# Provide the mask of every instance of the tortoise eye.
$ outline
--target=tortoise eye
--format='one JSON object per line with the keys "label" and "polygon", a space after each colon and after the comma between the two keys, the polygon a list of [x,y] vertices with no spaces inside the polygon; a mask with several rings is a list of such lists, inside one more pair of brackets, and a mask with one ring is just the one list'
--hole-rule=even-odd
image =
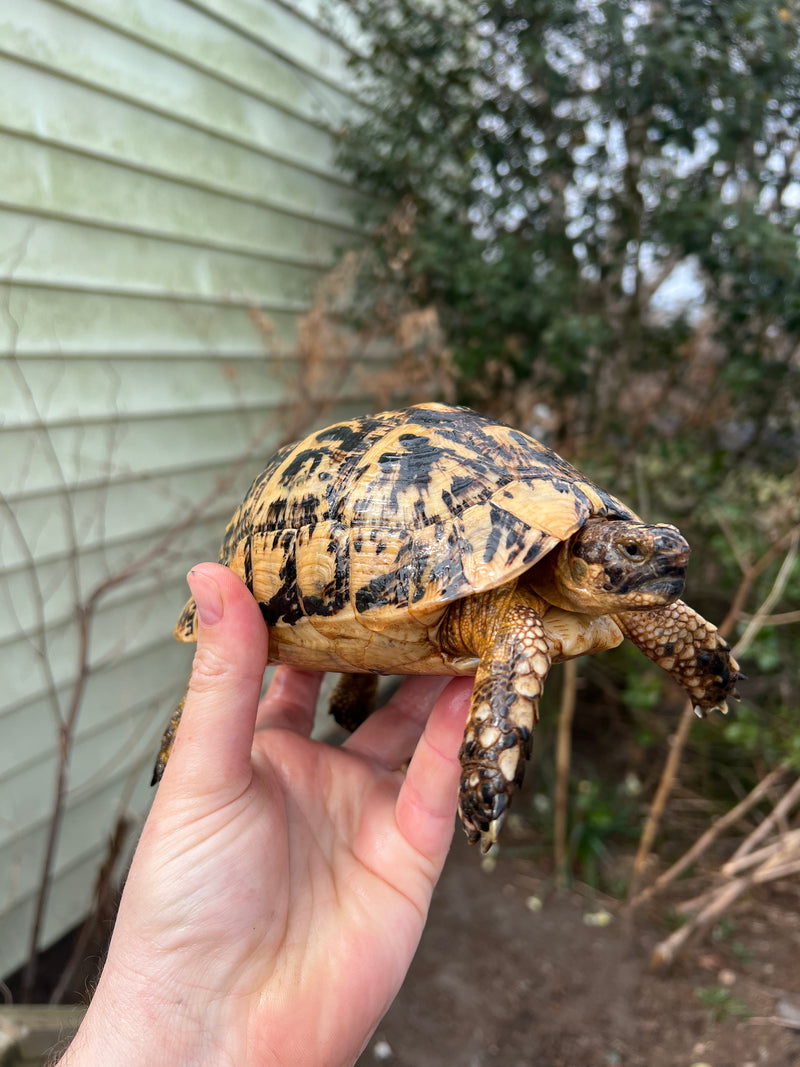
{"label": "tortoise eye", "polygon": [[642,552],[638,544],[631,542],[631,543],[620,544],[621,551],[631,560],[639,560],[643,558]]}

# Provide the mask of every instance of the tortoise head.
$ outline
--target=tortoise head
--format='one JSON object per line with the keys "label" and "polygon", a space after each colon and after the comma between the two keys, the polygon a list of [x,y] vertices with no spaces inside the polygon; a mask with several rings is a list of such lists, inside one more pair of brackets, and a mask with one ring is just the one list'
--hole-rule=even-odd
{"label": "tortoise head", "polygon": [[543,570],[542,583],[534,574],[533,586],[555,606],[591,615],[659,608],[676,600],[682,595],[690,552],[689,544],[673,525],[652,525],[631,521],[594,518],[590,520],[577,532],[547,558],[547,568]]}

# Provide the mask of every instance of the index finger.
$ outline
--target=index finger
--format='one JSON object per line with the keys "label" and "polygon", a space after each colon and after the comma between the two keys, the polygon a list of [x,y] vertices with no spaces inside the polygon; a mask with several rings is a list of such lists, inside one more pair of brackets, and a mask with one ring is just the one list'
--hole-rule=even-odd
{"label": "index finger", "polygon": [[389,769],[397,769],[412,755],[436,700],[444,690],[449,678],[440,676],[410,676],[405,679],[384,706],[372,713],[365,721],[344,743],[343,747],[382,764]]}
{"label": "index finger", "polygon": [[251,774],[251,752],[257,703],[267,656],[267,634],[257,604],[240,578],[225,566],[204,562],[190,572],[189,583],[197,605],[199,622],[198,643],[188,690],[172,753],[165,771],[164,783],[172,795],[178,788],[192,795],[210,794],[229,789],[241,789],[241,781]]}

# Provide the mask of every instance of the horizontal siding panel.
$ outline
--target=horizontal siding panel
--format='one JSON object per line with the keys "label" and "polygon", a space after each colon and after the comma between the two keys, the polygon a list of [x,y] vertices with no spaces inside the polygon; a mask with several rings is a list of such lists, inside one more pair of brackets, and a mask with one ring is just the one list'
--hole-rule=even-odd
{"label": "horizontal siding panel", "polygon": [[131,233],[178,240],[231,252],[253,253],[290,261],[312,260],[318,267],[331,260],[341,247],[355,232],[352,226],[328,224],[311,214],[288,215],[285,210],[232,198],[229,193],[201,190],[160,176],[137,173],[125,165],[87,157],[72,151],[56,148],[18,136],[0,133],[0,204],[73,221],[112,228],[128,228]]}
{"label": "horizontal siding panel", "polygon": [[[303,21],[316,33],[326,40],[343,49],[347,56],[364,55],[363,32],[349,5],[327,3],[323,4],[321,15],[319,0],[277,0],[279,6],[289,11],[294,17]],[[227,0],[203,0],[205,5],[225,6]],[[251,12],[259,0],[241,0]],[[349,70],[342,75],[348,84],[352,84],[352,76]]]}
{"label": "horizontal siding panel", "polygon": [[[151,706],[141,709],[124,708],[117,702],[118,713],[114,721],[106,724],[102,729],[85,733],[77,738],[73,747],[70,772],[71,794],[76,801],[78,792],[91,793],[102,782],[124,771],[149,780],[158,747],[158,739],[167,721],[161,709]],[[10,800],[6,801],[0,827],[0,865],[4,855],[13,852],[16,842],[31,836],[46,825],[51,814],[58,759],[57,751],[48,747],[39,757],[36,776],[31,775],[26,767],[3,781],[4,792]],[[25,866],[21,868],[18,885],[21,892],[31,892],[40,873],[38,862],[26,850]]]}
{"label": "horizontal siding panel", "polygon": [[59,491],[66,483],[77,490],[84,484],[105,484],[117,478],[128,479],[137,476],[223,461],[236,463],[242,455],[251,451],[253,442],[263,440],[279,418],[273,409],[239,407],[208,413],[201,411],[186,415],[186,427],[176,416],[147,418],[141,426],[131,420],[110,418],[103,424],[52,425],[45,430],[9,429],[0,434],[0,469],[5,469],[8,495]]}
{"label": "horizontal siding panel", "polygon": [[270,3],[267,10],[263,0],[188,0],[192,7],[217,18],[232,26],[282,57],[291,65],[308,76],[309,81],[321,79],[341,92],[352,92],[352,76],[346,64],[352,52],[345,35],[340,33],[330,35],[328,24],[333,17],[336,24],[343,25],[342,16],[346,17],[346,10],[333,15],[331,5],[324,5],[324,14],[321,18],[319,0],[311,0],[304,11],[300,5],[282,2]]}
{"label": "horizontal siding panel", "polygon": [[195,247],[172,240],[164,240],[55,220],[6,209],[0,211],[0,247],[9,251],[0,254],[0,272],[19,284],[31,283],[130,292],[148,295],[158,291],[162,298],[189,299],[228,299],[260,306],[262,301],[298,312],[307,304],[308,294],[321,277],[326,265],[298,266],[254,254],[241,255]]}
{"label": "horizontal siding panel", "polygon": [[[95,602],[95,617],[118,606],[140,610],[140,601],[166,590],[166,582],[175,582],[181,589],[172,602],[177,611],[186,599],[183,575],[189,566],[203,559],[216,559],[226,524],[214,516],[167,537],[144,537],[116,546],[108,542],[91,552],[78,547],[73,556],[47,563],[37,562],[35,574],[27,567],[5,572],[1,597],[6,603],[12,623],[4,622],[0,645],[3,655],[13,643],[25,642],[39,646],[44,618],[46,630],[58,630],[62,635],[77,617],[75,609],[76,597],[84,604],[102,586],[102,594],[99,603]],[[0,708],[12,702],[9,692],[0,697]],[[126,567],[132,568],[122,581],[115,580]]]}
{"label": "horizontal siding panel", "polygon": [[[260,360],[203,360],[197,357],[176,362],[150,358],[114,360],[88,359],[77,362],[66,376],[63,358],[48,357],[25,362],[24,372],[10,361],[0,364],[0,396],[4,396],[7,413],[0,417],[6,429],[30,424],[33,419],[45,418],[49,424],[108,420],[115,410],[123,411],[129,419],[219,409],[223,405],[262,408],[276,407],[287,400],[287,369],[264,357]],[[46,399],[41,411],[35,412],[26,401],[26,391]]]}
{"label": "horizontal siding panel", "polygon": [[113,92],[114,96],[140,108],[218,137],[276,155],[320,174],[331,174],[334,170],[335,143],[328,131],[265,100],[235,87],[121,34],[45,0],[28,0],[20,5],[10,26],[4,27],[3,50],[7,55],[45,69],[99,93]]}
{"label": "horizontal siding panel", "polygon": [[[83,424],[116,422],[116,412],[124,412],[127,422],[164,416],[178,420],[201,413],[212,415],[227,411],[273,413],[269,420],[270,437],[276,441],[283,427],[290,427],[296,365],[290,361],[279,362],[268,358],[227,360],[188,358],[176,362],[142,357],[137,359],[123,358],[112,361],[86,358],[78,360],[66,376],[63,358],[43,357],[20,364],[19,359],[0,363],[0,393],[8,406],[7,414],[0,415],[0,425],[8,431],[39,427],[44,420],[51,429],[77,423]],[[356,397],[367,376],[379,373],[386,365],[377,359],[352,371],[335,358],[331,358],[326,376],[339,380],[341,394]],[[41,399],[41,403],[33,403],[31,396]]]}
{"label": "horizontal siding panel", "polygon": [[171,537],[169,528],[161,530],[151,525],[117,542],[102,536],[102,530],[97,531],[98,544],[88,546],[83,537],[65,553],[47,558],[37,557],[35,569],[28,560],[16,567],[6,567],[0,575],[0,656],[4,645],[23,634],[32,635],[41,629],[43,617],[51,627],[74,613],[76,596],[84,603],[100,585],[113,580],[128,568],[140,567],[125,582],[111,587],[104,597],[109,602],[120,596],[128,598],[139,585],[160,581],[165,571],[171,572],[185,560],[189,564],[208,558],[216,559],[225,526],[236,504],[231,493],[207,515]]}
{"label": "horizontal siding panel", "polygon": [[[153,544],[163,540],[188,511],[206,502],[207,509],[192,528],[228,518],[255,474],[264,464],[266,453],[259,453],[252,464],[232,466],[219,462],[182,471],[171,471],[158,475],[149,474],[139,479],[122,479],[69,490],[52,490],[41,495],[24,495],[13,501],[13,522],[7,509],[0,513],[0,580],[7,580],[18,571],[29,569],[32,557],[37,565],[48,566],[54,561],[71,561],[77,553],[122,543],[133,557],[146,553]],[[184,542],[182,534],[170,547],[170,557],[175,557],[175,544]],[[225,522],[217,526],[220,534]]]}
{"label": "horizontal siding panel", "polygon": [[69,82],[56,75],[1,56],[0,50],[0,129],[55,147],[60,146],[115,163],[130,166],[132,170],[167,177],[190,186],[208,190],[229,191],[231,195],[304,213],[318,214],[323,220],[351,224],[360,199],[336,173],[322,174],[317,167],[311,170],[254,146],[214,137],[212,132],[186,126],[167,115],[149,113],[128,102],[110,97],[102,100],[92,88]]}
{"label": "horizontal siding panel", "polygon": [[[103,601],[94,614],[89,664],[94,669],[113,661],[117,656],[129,655],[149,646],[154,636],[166,635],[169,640],[178,613],[186,600],[185,576],[177,572],[154,577],[152,589],[129,591],[127,597]],[[18,704],[32,691],[40,695],[45,692],[51,680],[57,688],[70,684],[77,675],[80,634],[78,620],[74,617],[56,619],[48,626],[46,645],[38,637],[21,634],[3,646],[4,678],[3,704]],[[46,652],[47,666],[42,662],[42,652]]]}
{"label": "horizontal siding panel", "polygon": [[[93,671],[87,682],[87,687],[75,734],[80,737],[97,732],[124,714],[150,708],[153,718],[152,730],[162,729],[183,691],[190,668],[194,647],[176,643],[169,631],[159,640],[135,652],[117,657],[102,668]],[[51,693],[34,698],[26,707],[7,710],[0,714],[4,743],[0,752],[0,782],[4,783],[44,755],[52,755],[56,750],[56,734],[53,728],[55,712]],[[66,708],[72,693],[71,685],[65,683],[56,692],[61,707]],[[142,684],[150,672],[160,680],[156,690]],[[183,603],[174,606],[176,617]]]}
{"label": "horizontal siding panel", "polygon": [[186,597],[185,571],[199,559],[215,558],[226,520],[273,449],[306,421],[321,424],[372,406],[365,395],[389,358],[375,347],[344,369],[338,351],[313,353],[313,395],[299,401],[298,317],[311,306],[315,287],[359,233],[359,194],[335,168],[336,130],[357,105],[347,64],[349,45],[321,25],[316,7],[269,0],[27,0],[3,8],[0,48],[0,466],[4,473],[0,524],[0,977],[24,961],[52,805],[61,719],[71,704],[79,671],[81,606],[103,582],[110,581],[91,618],[86,681],[75,726],[68,798],[43,937],[45,944],[82,919],[117,811],[140,818],[153,796],[147,784],[161,729],[185,684],[193,649],[174,642],[171,628]]}
{"label": "horizontal siding panel", "polygon": [[[66,810],[55,868],[56,877],[50,896],[52,900],[44,933],[46,943],[74,925],[75,917],[84,914],[89,905],[99,863],[105,858],[109,831],[121,801],[134,818],[141,819],[151,798],[150,791],[143,783],[134,788],[130,796],[129,772],[125,770]],[[31,894],[20,889],[36,884],[39,870],[35,859],[43,853],[46,837],[46,827],[43,823],[25,839],[14,840],[0,850],[0,941],[5,959],[25,959],[33,905]]]}
{"label": "horizontal siding panel", "polygon": [[[75,925],[74,916],[84,916],[91,907],[97,873],[106,856],[104,849],[96,845],[81,856],[72,869],[61,874],[56,880],[49,897],[50,902],[44,927],[43,942],[49,944]],[[35,911],[35,901],[32,895],[20,898],[16,892],[13,879],[8,878],[8,907],[0,895],[0,943],[3,947],[3,960],[24,961],[27,957],[30,933]],[[0,894],[6,886],[0,885]]]}
{"label": "horizontal siding panel", "polygon": [[253,355],[291,342],[296,315],[286,309],[269,307],[263,299],[259,305],[269,319],[270,333],[260,329],[249,306],[241,307],[226,299],[189,302],[154,293],[132,296],[116,293],[20,284],[4,285],[0,280],[0,301],[9,313],[0,316],[0,346],[23,357],[37,353],[71,355],[89,353],[112,355],[117,352],[167,353],[178,358],[184,352],[194,354]]}
{"label": "horizontal siding panel", "polygon": [[[152,418],[141,429],[128,421],[110,419],[105,425],[51,426],[46,433],[23,430],[6,430],[0,437],[0,468],[7,472],[8,494],[60,489],[65,483],[73,486],[121,477],[226,459],[232,462],[247,448],[251,439],[265,432],[275,415],[270,411],[239,409],[191,416],[191,427],[180,428],[175,418]],[[58,457],[57,467],[52,457],[53,449]]]}
{"label": "horizontal siding panel", "polygon": [[81,4],[59,0],[61,6],[93,18],[146,44],[254,92],[308,118],[323,123],[340,118],[344,107],[351,107],[354,101],[348,90],[347,50],[319,32],[319,28],[278,5],[265,6],[263,2],[188,2],[181,5],[151,3],[145,7],[123,0],[81,0]]}

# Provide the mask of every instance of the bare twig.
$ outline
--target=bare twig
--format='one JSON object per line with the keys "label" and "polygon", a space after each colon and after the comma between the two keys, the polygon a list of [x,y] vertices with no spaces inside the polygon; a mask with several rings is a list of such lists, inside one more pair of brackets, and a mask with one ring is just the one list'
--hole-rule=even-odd
{"label": "bare twig", "polygon": [[742,616],[744,606],[756,580],[780,555],[784,550],[788,548],[796,537],[800,526],[794,526],[773,543],[769,547],[755,564],[743,566],[743,560],[738,561],[743,570],[743,577],[732,600],[728,611],[719,628],[723,635],[727,636]]}
{"label": "bare twig", "polygon": [[61,720],[59,728],[59,756],[57,764],[53,803],[43,857],[31,932],[28,958],[23,975],[22,999],[26,1002],[30,998],[36,978],[39,942],[47,907],[52,870],[65,810],[72,748],[78,719],[91,669],[91,627],[96,612],[102,600],[111,590],[128,581],[161,557],[174,542],[201,517],[232,483],[243,466],[260,446],[267,434],[275,428],[272,419],[266,421],[251,439],[246,449],[231,465],[224,478],[220,478],[207,495],[185,512],[181,521],[173,524],[155,544],[128,564],[96,585],[83,602],[77,603],[75,609],[79,630],[76,671],[67,709]]}
{"label": "bare twig", "polygon": [[735,877],[750,868],[754,867],[771,858],[779,851],[784,851],[790,854],[800,849],[800,830],[793,830],[784,834],[776,841],[739,858],[730,860],[721,867],[721,874],[725,877]]}
{"label": "bare twig", "polygon": [[789,1019],[778,1016],[770,1016],[766,1017],[752,1017],[744,1021],[750,1025],[755,1025],[772,1024],[781,1026],[789,1029],[800,1030],[800,1020]]}
{"label": "bare twig", "polygon": [[754,614],[733,650],[734,655],[741,655],[749,646],[765,623],[775,605],[783,594],[797,558],[800,535],[800,528],[795,528],[791,534],[788,550],[770,591],[755,614]]}
{"label": "bare twig", "polygon": [[725,830],[734,825],[754,806],[760,801],[780,778],[785,771],[785,767],[781,766],[767,774],[742,801],[713,823],[683,856],[657,878],[652,885],[643,890],[630,901],[632,907],[638,907],[675,880],[700,858]]}
{"label": "bare twig", "polygon": [[662,969],[670,966],[695,938],[714,923],[752,883],[752,878],[744,878],[725,886],[712,902],[705,906],[693,921],[682,926],[666,939],[655,946],[651,956],[651,965],[656,969]]}
{"label": "bare twig", "polygon": [[658,832],[663,814],[676,777],[682,754],[694,720],[693,703],[690,699],[684,706],[676,732],[670,740],[670,746],[665,765],[645,821],[634,861],[629,893],[631,907],[639,896],[639,888],[644,877],[648,859]]}
{"label": "bare twig", "polygon": [[577,661],[573,659],[565,662],[563,666],[561,704],[558,722],[556,757],[556,777],[554,801],[554,857],[557,882],[564,887],[567,881],[568,852],[567,848],[568,798],[571,755],[571,732],[576,700],[577,676]]}
{"label": "bare twig", "polygon": [[[753,641],[784,590],[796,561],[800,539],[800,527],[796,526],[769,548],[756,563],[748,567],[742,579],[730,609],[719,628],[722,635],[726,637],[740,616],[745,599],[758,575],[786,548],[786,554],[772,587],[732,651],[734,656],[741,656]],[[686,701],[654,798],[647,815],[634,862],[628,903],[634,907],[646,899],[640,890],[649,856],[670,794],[675,780],[680,762],[694,719],[692,701]]]}
{"label": "bare twig", "polygon": [[[762,626],[779,626],[800,623],[800,611],[791,611],[770,615],[766,615],[761,619]],[[745,614],[741,617],[748,621],[756,616],[749,616]]]}
{"label": "bare twig", "polygon": [[758,868],[753,879],[754,884],[762,884],[767,882],[784,878],[792,877],[800,873],[800,859],[794,859],[766,868],[766,864]]}
{"label": "bare twig", "polygon": [[[752,886],[800,874],[800,862],[797,838],[785,835],[770,848],[764,861],[744,875],[728,880],[719,887],[696,899],[692,904],[700,910],[690,921],[656,946],[651,957],[651,963],[656,968],[663,968],[671,965],[693,940],[699,937],[712,925]],[[682,907],[681,912],[689,909]]]}
{"label": "bare twig", "polygon": [[757,845],[767,837],[786,816],[800,801],[800,778],[798,778],[772,811],[734,852],[731,861],[735,861],[753,851]]}
{"label": "bare twig", "polygon": [[95,884],[92,910],[85,920],[68,959],[49,997],[49,1004],[60,1004],[85,956],[86,951],[101,924],[113,916],[115,891],[114,878],[117,865],[130,831],[131,823],[129,818],[124,815],[119,817],[112,831],[105,859],[98,872]]}

